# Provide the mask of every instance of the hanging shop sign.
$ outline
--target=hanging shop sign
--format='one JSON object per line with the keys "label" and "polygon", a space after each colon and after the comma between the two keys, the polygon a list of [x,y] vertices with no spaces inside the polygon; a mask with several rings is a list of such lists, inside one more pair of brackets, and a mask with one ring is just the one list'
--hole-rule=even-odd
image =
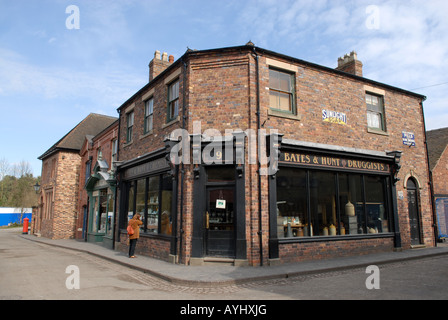
{"label": "hanging shop sign", "polygon": [[322,112],[322,120],[326,122],[336,123],[338,124],[347,125],[347,117],[345,113],[339,112],[323,109]]}
{"label": "hanging shop sign", "polygon": [[411,146],[415,146],[415,136],[413,132],[408,132],[402,131],[402,137],[403,145]]}
{"label": "hanging shop sign", "polygon": [[359,171],[364,171],[382,173],[386,173],[390,172],[390,166],[386,163],[374,161],[353,159],[349,158],[343,158],[328,156],[316,155],[304,153],[286,152],[281,152],[279,163],[296,164],[301,166],[323,168],[334,168],[347,169]]}

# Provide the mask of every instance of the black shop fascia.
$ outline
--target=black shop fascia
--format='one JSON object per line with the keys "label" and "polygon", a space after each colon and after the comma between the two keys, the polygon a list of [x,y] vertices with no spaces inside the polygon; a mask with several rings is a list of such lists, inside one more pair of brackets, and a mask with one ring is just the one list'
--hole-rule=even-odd
{"label": "black shop fascia", "polygon": [[270,208],[270,259],[275,259],[279,257],[278,245],[283,243],[329,241],[386,237],[394,238],[394,247],[401,248],[401,239],[399,229],[395,187],[401,154],[399,151],[383,152],[343,147],[283,139],[279,147],[278,170],[269,180]]}

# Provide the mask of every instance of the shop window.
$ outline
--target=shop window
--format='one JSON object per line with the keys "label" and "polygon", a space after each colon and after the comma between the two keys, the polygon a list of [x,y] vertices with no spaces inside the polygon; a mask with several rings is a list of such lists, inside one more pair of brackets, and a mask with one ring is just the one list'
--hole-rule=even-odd
{"label": "shop window", "polygon": [[310,187],[310,205],[312,221],[311,235],[336,235],[337,218],[336,215],[336,203],[335,198],[336,194],[335,185],[335,174],[331,173],[316,171],[311,171],[309,189]]}
{"label": "shop window", "polygon": [[134,203],[135,199],[134,195],[135,191],[134,182],[131,182],[129,186],[128,195],[128,211],[127,209],[128,215],[128,222],[133,216],[135,211],[134,210]]}
{"label": "shop window", "polygon": [[294,95],[294,75],[290,73],[285,72],[275,69],[269,69],[269,84],[270,104],[270,108],[276,110],[288,113],[295,114]]}
{"label": "shop window", "polygon": [[365,220],[364,217],[364,204],[362,190],[363,190],[362,183],[362,176],[355,174],[338,174],[339,192],[339,202],[341,219],[340,220],[340,235],[349,234],[360,234],[364,233]]}
{"label": "shop window", "polygon": [[372,129],[382,131],[386,131],[384,112],[383,99],[381,96],[374,95],[366,93],[366,97],[367,113],[367,117],[368,127]]}
{"label": "shop window", "polygon": [[373,234],[390,232],[391,228],[389,224],[389,206],[386,186],[388,182],[388,177],[345,173],[336,173],[328,171],[320,171],[289,168],[281,168],[277,174],[277,238],[331,236],[366,234]]}
{"label": "shop window", "polygon": [[[128,221],[136,213],[140,214],[142,218],[143,224],[141,231],[144,233],[153,234],[160,234],[171,235],[172,231],[172,209],[171,205],[172,201],[172,177],[167,174],[163,175],[157,175],[129,182],[130,187],[128,197]],[[136,191],[134,188],[136,185]]]}
{"label": "shop window", "polygon": [[109,189],[108,188],[108,192],[107,219],[107,229],[106,233],[108,236],[112,236],[114,219],[114,197],[111,190]]}
{"label": "shop window", "polygon": [[[159,176],[149,177],[149,182],[147,190],[147,205],[146,226],[146,232],[153,233],[158,233],[159,217]],[[145,216],[144,212],[141,216]]]}
{"label": "shop window", "polygon": [[171,235],[172,233],[172,179],[171,175],[166,174],[162,176],[161,191],[161,234]]}
{"label": "shop window", "polygon": [[278,172],[277,181],[277,234],[279,238],[288,237],[305,236],[309,236],[307,202],[307,186],[306,171],[287,168],[283,168]]}
{"label": "shop window", "polygon": [[366,207],[367,228],[366,233],[377,233],[388,232],[389,229],[387,216],[386,213],[386,193],[384,179],[380,177],[372,176],[366,176],[365,179]]}

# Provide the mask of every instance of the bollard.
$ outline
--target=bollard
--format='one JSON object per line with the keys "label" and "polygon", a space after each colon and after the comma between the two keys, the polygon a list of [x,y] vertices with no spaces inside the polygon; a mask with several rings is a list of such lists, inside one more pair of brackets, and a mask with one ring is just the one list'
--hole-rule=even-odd
{"label": "bollard", "polygon": [[24,234],[28,234],[29,219],[28,218],[24,218],[23,221],[23,229],[22,233]]}

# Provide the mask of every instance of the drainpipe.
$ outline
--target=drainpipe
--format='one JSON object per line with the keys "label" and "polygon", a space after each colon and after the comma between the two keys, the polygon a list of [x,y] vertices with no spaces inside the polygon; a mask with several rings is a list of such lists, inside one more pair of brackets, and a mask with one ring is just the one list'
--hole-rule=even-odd
{"label": "drainpipe", "polygon": [[[117,210],[118,196],[118,186],[119,188],[117,172],[116,168],[114,168],[114,163],[110,163],[113,170],[115,170],[114,175],[115,173],[115,179],[116,181],[114,195],[114,226],[112,244],[113,242],[113,249],[115,249],[115,240],[117,239],[117,235],[116,233],[118,232],[119,228],[117,228],[118,222]],[[118,123],[117,144],[117,150],[116,161],[119,161],[120,142],[121,122],[121,109],[117,109],[118,115]]]}
{"label": "drainpipe", "polygon": [[423,119],[424,135],[424,140],[428,170],[428,175],[430,191],[431,203],[431,208],[433,219],[434,242],[434,246],[437,247],[438,230],[437,219],[435,208],[435,204],[433,184],[432,171],[430,166],[428,149],[427,140],[426,128],[425,121],[423,105],[423,101],[427,99],[425,97],[420,103],[422,114]]}
{"label": "drainpipe", "polygon": [[[180,233],[179,246],[179,264],[183,263],[182,262],[182,254],[183,236],[184,232],[183,227],[183,214],[184,192],[184,187],[185,173],[184,164],[182,160],[180,169],[181,175],[181,185],[180,198],[181,196],[180,203],[180,222],[179,229]],[[182,129],[185,130],[186,122],[186,99],[187,77],[187,65],[183,58],[181,60],[183,67],[183,90],[182,123]]]}
{"label": "drainpipe", "polygon": [[[257,169],[258,175],[258,200],[259,222],[259,232],[258,230],[260,253],[260,266],[263,266],[263,241],[262,218],[262,208],[261,201],[262,203],[261,186],[261,168],[260,159],[258,159]],[[261,125],[260,116],[260,95],[259,72],[259,57],[256,51],[256,47],[252,47],[253,52],[252,56],[255,58],[256,64],[256,100],[257,100],[256,104],[257,112],[256,110],[257,122],[257,134],[258,148],[260,147],[259,142]],[[259,150],[258,151],[258,158],[260,157]]]}

